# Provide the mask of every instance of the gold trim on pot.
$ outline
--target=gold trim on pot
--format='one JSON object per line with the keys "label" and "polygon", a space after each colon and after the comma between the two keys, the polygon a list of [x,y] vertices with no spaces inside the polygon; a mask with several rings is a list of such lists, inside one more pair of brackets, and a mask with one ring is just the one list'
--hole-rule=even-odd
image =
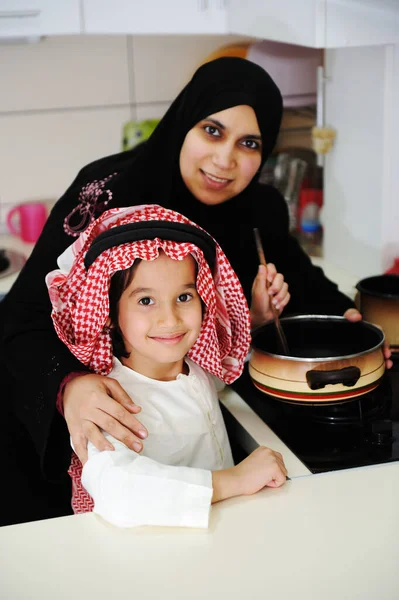
{"label": "gold trim on pot", "polygon": [[[383,352],[384,334],[380,328],[368,322],[351,323],[343,317],[320,315],[298,315],[293,317],[281,318],[281,324],[284,329],[292,356],[283,356],[273,336],[273,324],[269,323],[257,329],[253,335],[252,351],[249,363],[249,373],[255,386],[262,391],[287,402],[304,403],[334,403],[346,401],[367,393],[377,387],[385,371],[385,363]],[[347,337],[348,342],[339,339],[341,334]],[[342,351],[348,346],[348,354]],[[319,347],[321,356],[316,356]]]}

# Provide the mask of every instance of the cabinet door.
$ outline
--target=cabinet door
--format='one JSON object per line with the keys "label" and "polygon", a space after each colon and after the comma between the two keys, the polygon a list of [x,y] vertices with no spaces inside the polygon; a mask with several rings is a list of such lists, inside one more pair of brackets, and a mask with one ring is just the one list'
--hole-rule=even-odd
{"label": "cabinet door", "polygon": [[229,33],[239,34],[261,38],[268,40],[312,47],[322,47],[324,42],[325,0],[245,0],[228,0],[227,7],[227,25]]}
{"label": "cabinet door", "polygon": [[244,3],[240,0],[228,0],[227,11],[228,29],[229,33],[248,35],[275,41],[319,48],[332,48],[366,46],[380,44],[399,43],[399,0],[278,0],[248,0]]}
{"label": "cabinet door", "polygon": [[359,0],[355,3],[351,0],[329,0],[327,8],[325,48],[336,48],[377,45],[382,44],[399,43],[399,0]]}
{"label": "cabinet door", "polygon": [[80,0],[0,0],[0,38],[28,37],[32,37],[44,35],[71,34],[81,33],[80,10]]}
{"label": "cabinet door", "polygon": [[223,0],[147,0],[143,3],[143,0],[83,0],[84,20],[85,33],[153,34],[201,34],[226,33],[225,7]]}

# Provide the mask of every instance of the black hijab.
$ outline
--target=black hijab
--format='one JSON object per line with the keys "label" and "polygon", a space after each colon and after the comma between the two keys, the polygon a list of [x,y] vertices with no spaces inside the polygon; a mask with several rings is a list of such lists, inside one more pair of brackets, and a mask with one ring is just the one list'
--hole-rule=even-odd
{"label": "black hijab", "polygon": [[[187,133],[200,121],[212,114],[240,105],[250,105],[254,110],[262,138],[262,165],[270,154],[276,142],[282,117],[282,96],[277,86],[263,68],[245,59],[230,57],[223,57],[202,65],[173,102],[149,139],[132,150],[99,160],[84,169],[85,182],[103,179],[114,172],[115,174],[106,185],[112,192],[112,200],[106,208],[152,203],[156,203],[181,213],[206,229],[219,243],[227,255],[242,282],[248,299],[254,271],[247,273],[242,264],[242,259],[238,252],[237,241],[240,237],[247,248],[252,244],[252,229],[255,218],[250,212],[259,187],[257,173],[248,186],[237,196],[219,205],[209,206],[198,201],[187,189],[181,177],[179,165],[180,151]],[[256,271],[257,264],[256,253],[252,254],[251,261]]]}
{"label": "black hijab", "polygon": [[179,156],[182,145],[187,134],[198,122],[212,114],[239,105],[249,105],[254,109],[262,137],[262,163],[267,159],[275,144],[280,126],[282,114],[282,99],[279,89],[269,75],[259,66],[247,60],[233,57],[223,57],[204,64],[195,73],[190,81],[175,99],[147,142],[143,143],[129,151],[98,161],[91,166],[99,169],[101,173],[96,173],[100,179],[110,174],[105,171],[106,165],[113,166],[118,174],[112,181],[116,194],[128,192],[129,198],[117,198],[118,204],[137,204],[140,196],[144,202],[155,203],[177,210],[176,202],[186,208],[193,204],[199,204],[198,200],[191,195],[183,184],[179,168]]}

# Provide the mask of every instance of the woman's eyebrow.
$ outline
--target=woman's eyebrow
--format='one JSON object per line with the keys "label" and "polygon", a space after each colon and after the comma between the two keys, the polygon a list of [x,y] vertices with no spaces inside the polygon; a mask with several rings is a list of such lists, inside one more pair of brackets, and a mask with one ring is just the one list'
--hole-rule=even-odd
{"label": "woman's eyebrow", "polygon": [[205,121],[211,122],[223,130],[227,129],[226,128],[221,122],[215,119],[211,118],[206,118]]}
{"label": "woman's eyebrow", "polygon": [[[207,118],[203,120],[214,124],[218,127],[223,130],[227,129],[225,125],[224,125],[219,121],[215,119],[211,118]],[[261,141],[262,139],[261,135],[257,134],[251,134],[247,133],[240,137],[245,138],[250,138],[252,139]]]}

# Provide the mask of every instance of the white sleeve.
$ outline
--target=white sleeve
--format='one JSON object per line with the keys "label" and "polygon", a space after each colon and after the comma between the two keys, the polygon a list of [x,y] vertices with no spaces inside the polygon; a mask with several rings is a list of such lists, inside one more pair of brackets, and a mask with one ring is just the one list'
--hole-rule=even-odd
{"label": "white sleeve", "polygon": [[213,492],[211,471],[196,468],[165,465],[136,453],[106,433],[107,438],[115,447],[114,451],[99,451],[89,441],[88,448],[88,460],[83,467],[82,483],[95,502],[94,512],[113,524],[122,527],[145,525],[198,527],[204,528],[208,527],[209,515]]}

